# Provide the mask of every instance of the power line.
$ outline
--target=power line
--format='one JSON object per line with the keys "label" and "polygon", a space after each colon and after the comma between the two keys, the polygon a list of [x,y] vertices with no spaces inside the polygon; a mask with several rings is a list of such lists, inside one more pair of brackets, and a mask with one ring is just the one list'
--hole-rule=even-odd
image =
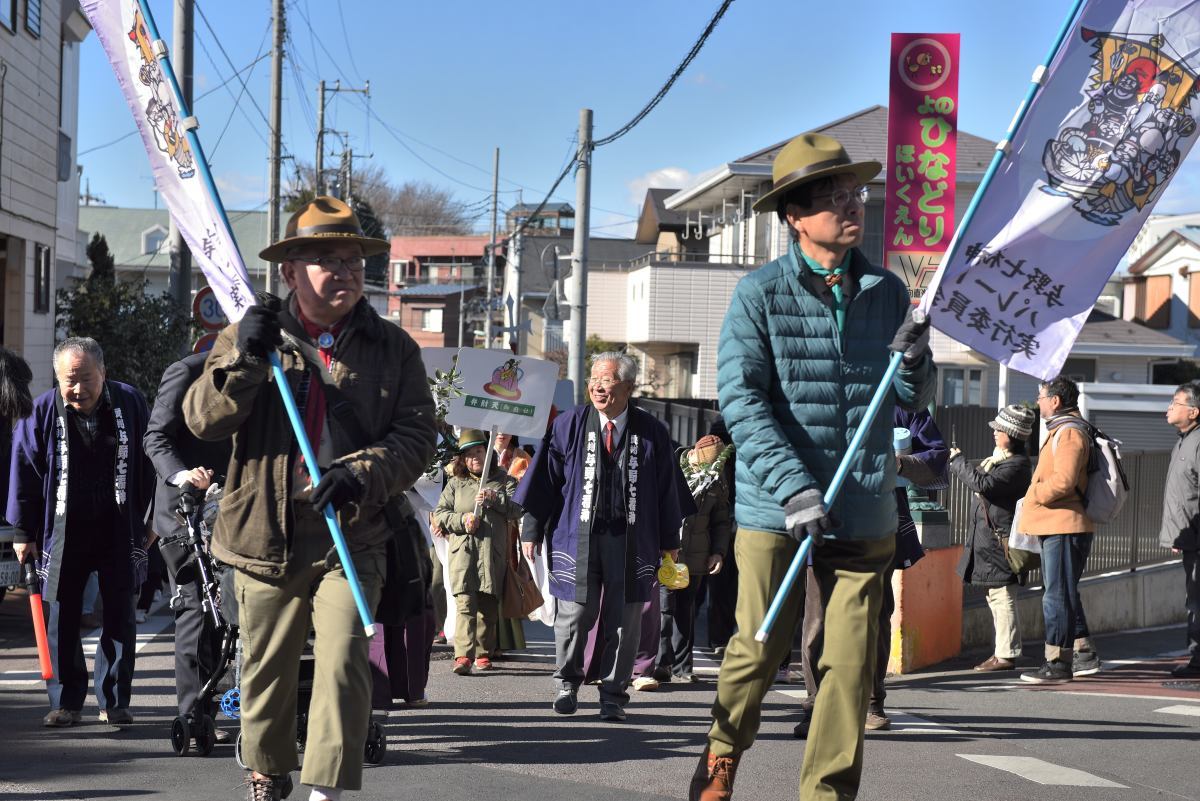
{"label": "power line", "polygon": [[[220,145],[234,118],[234,114],[231,112],[228,117],[225,124],[217,138],[211,150],[208,154],[210,160],[215,157],[216,152]],[[240,103],[242,97],[246,94],[248,87],[246,81],[241,81],[242,88],[234,102],[236,108]],[[267,36],[270,31],[269,24],[262,37],[258,51],[261,56],[265,56],[264,49]],[[253,70],[247,75],[247,79],[252,78]],[[254,62],[257,64],[258,59]]]}
{"label": "power line", "polygon": [[[195,4],[195,8],[204,23],[214,38],[215,43],[229,65],[231,69],[236,69],[233,62],[221,41],[217,33],[209,21],[202,8],[199,4]],[[259,113],[265,123],[270,127],[270,122],[268,117],[251,92],[249,95],[251,102]],[[216,69],[215,60],[210,57],[210,61],[213,62],[214,69]],[[246,83],[239,78],[245,91]],[[201,41],[201,47],[204,48],[202,41],[197,37],[198,41]],[[205,51],[208,54],[207,48]]]}
{"label": "power line", "polygon": [[[236,79],[240,74],[251,69],[259,62],[268,57],[269,53],[264,53],[236,72],[223,82],[196,97],[195,103],[222,89],[229,83]],[[78,152],[77,157],[109,147],[137,134],[139,129],[134,129],[108,142]]]}
{"label": "power line", "polygon": [[593,141],[593,147],[600,147],[611,143],[622,137],[631,130],[655,108],[667,94],[673,85],[699,53],[708,38],[734,0],[724,0],[709,22],[704,31],[683,60],[654,97],[627,123],[608,136]]}
{"label": "power line", "polygon": [[346,26],[343,8],[341,0],[337,0],[337,9],[341,26],[343,37],[350,63],[358,83],[362,83],[360,71],[355,61]]}

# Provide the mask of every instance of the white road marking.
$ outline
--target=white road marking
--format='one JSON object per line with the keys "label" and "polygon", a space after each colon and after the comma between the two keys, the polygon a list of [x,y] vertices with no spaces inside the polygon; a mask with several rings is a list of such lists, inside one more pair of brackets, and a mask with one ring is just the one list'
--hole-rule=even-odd
{"label": "white road marking", "polygon": [[1174,705],[1153,710],[1158,713],[1200,717],[1200,705]]}
{"label": "white road marking", "polygon": [[[39,670],[32,671],[6,671],[0,674],[0,689],[39,689],[46,686]],[[140,652],[146,644],[150,642],[175,622],[172,614],[150,616],[146,622],[137,626],[138,631],[136,641],[135,653]],[[84,658],[94,658],[100,639],[99,628],[82,638]]]}
{"label": "white road marking", "polygon": [[1011,773],[1038,784],[1060,786],[1102,787],[1128,789],[1125,786],[1080,770],[1054,764],[1037,758],[1027,757],[957,754],[960,758]]}

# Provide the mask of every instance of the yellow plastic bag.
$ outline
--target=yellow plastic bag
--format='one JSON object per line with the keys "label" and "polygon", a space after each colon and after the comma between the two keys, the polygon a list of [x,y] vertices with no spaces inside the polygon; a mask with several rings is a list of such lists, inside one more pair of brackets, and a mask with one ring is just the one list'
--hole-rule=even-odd
{"label": "yellow plastic bag", "polygon": [[667,554],[662,557],[662,562],[658,571],[658,578],[661,584],[671,590],[685,589],[690,583],[690,574],[687,565],[683,563],[678,564]]}

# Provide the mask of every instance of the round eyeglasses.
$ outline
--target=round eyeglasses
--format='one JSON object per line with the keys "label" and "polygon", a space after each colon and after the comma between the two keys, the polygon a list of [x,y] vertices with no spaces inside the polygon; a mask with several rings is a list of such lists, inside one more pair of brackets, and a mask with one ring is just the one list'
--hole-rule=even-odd
{"label": "round eyeglasses", "polygon": [[830,193],[824,193],[819,195],[815,195],[814,199],[822,197],[829,197],[830,205],[834,207],[838,207],[847,205],[852,202],[858,205],[865,205],[868,201],[870,197],[870,188],[864,184],[853,188],[843,188],[835,190]]}

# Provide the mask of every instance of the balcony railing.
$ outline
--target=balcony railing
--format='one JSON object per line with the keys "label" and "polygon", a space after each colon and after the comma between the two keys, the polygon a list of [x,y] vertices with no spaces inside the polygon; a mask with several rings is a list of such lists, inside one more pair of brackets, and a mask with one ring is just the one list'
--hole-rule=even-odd
{"label": "balcony railing", "polygon": [[750,269],[760,266],[768,261],[766,257],[752,256],[737,256],[730,254],[682,251],[652,251],[635,258],[630,262],[631,268],[635,269],[655,264],[666,263],[684,265],[692,265],[731,266]]}

